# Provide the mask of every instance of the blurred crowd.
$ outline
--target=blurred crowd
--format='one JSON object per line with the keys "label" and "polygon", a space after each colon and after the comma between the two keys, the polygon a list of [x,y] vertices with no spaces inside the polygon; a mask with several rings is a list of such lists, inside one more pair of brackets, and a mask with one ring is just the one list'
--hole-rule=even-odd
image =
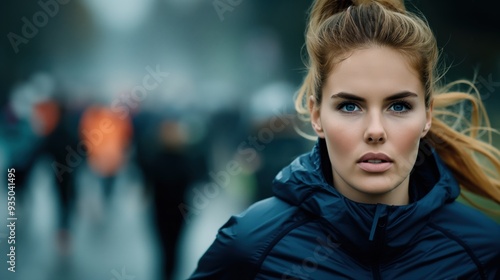
{"label": "blurred crowd", "polygon": [[[201,1],[114,1],[46,1],[10,5],[10,14],[6,15],[8,44],[1,50],[16,53],[6,56],[5,64],[12,66],[5,76],[12,79],[1,85],[6,89],[0,113],[0,148],[2,152],[2,167],[15,168],[16,202],[20,216],[29,214],[30,194],[41,188],[42,178],[49,180],[56,206],[55,217],[41,217],[46,221],[55,219],[55,253],[63,257],[71,257],[82,244],[75,244],[76,224],[83,219],[80,206],[86,183],[93,182],[100,187],[92,189],[100,199],[82,207],[93,208],[96,216],[95,227],[106,228],[112,216],[112,201],[134,183],[119,179],[126,173],[140,186],[142,203],[151,209],[149,223],[156,237],[152,242],[157,247],[160,268],[154,279],[171,279],[175,270],[179,240],[184,223],[206,210],[204,204],[227,192],[239,194],[242,206],[270,195],[271,181],[280,168],[296,156],[308,150],[311,144],[295,133],[297,120],[293,115],[293,95],[298,81],[290,78],[301,74],[286,69],[291,65],[285,62],[286,47],[275,31],[264,23],[241,34],[241,26],[252,22],[252,16],[259,14],[254,5],[235,1],[230,7]],[[300,49],[301,32],[297,32],[294,44]],[[21,243],[29,234],[18,228]],[[42,177],[35,172],[40,164],[45,167]],[[21,255],[18,259],[19,270],[24,270]],[[294,23],[300,31],[302,21]],[[204,32],[219,29],[224,33]],[[72,278],[60,272],[62,279]],[[278,3],[275,8],[284,7],[285,3]],[[297,14],[303,15],[303,10],[295,10]]]}
{"label": "blurred crowd", "polygon": [[[272,179],[283,166],[310,147],[307,142],[296,133],[299,123],[292,113],[293,86],[283,83],[275,83],[254,94],[248,107],[240,107],[236,104],[211,112],[205,111],[184,111],[174,106],[144,108],[138,99],[115,106],[98,101],[76,102],[66,96],[54,77],[46,73],[36,73],[28,80],[16,86],[2,116],[2,145],[7,152],[6,166],[15,169],[17,205],[21,209],[25,203],[24,195],[28,187],[37,188],[37,182],[28,184],[34,168],[42,157],[49,157],[45,164],[49,164],[59,206],[57,240],[58,252],[63,255],[72,254],[72,219],[79,219],[75,207],[79,192],[76,186],[76,175],[83,169],[91,170],[85,175],[96,177],[102,187],[102,215],[106,215],[107,207],[113,194],[123,188],[115,182],[123,168],[132,164],[139,170],[138,176],[144,188],[142,193],[151,203],[153,219],[164,261],[162,274],[171,276],[175,268],[176,250],[184,220],[197,213],[200,207],[198,200],[212,199],[219,193],[238,186],[238,180],[244,177],[244,191],[248,194],[246,203],[270,196]],[[210,181],[216,182],[209,190],[202,186]]]}

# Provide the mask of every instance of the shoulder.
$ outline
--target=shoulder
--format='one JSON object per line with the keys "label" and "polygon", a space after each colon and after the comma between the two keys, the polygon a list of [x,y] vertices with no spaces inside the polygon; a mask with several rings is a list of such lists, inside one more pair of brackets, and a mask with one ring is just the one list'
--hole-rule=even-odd
{"label": "shoulder", "polygon": [[452,242],[466,250],[470,257],[479,265],[483,265],[486,269],[491,266],[497,264],[500,260],[500,225],[480,211],[457,202],[453,202],[444,206],[431,220],[431,227],[439,231],[444,235]]}
{"label": "shoulder", "polygon": [[252,205],[246,210],[240,214],[231,217],[220,229],[214,242],[200,260],[198,266],[191,279],[197,279],[209,277],[214,277],[218,279],[253,279],[251,277],[265,257],[269,249],[291,230],[305,223],[310,220],[304,213],[295,206],[289,204],[277,198],[273,197],[258,202]]}
{"label": "shoulder", "polygon": [[234,245],[246,255],[250,251],[254,252],[256,247],[263,246],[267,244],[278,235],[285,233],[291,229],[308,221],[308,217],[297,207],[289,204],[281,199],[274,197],[257,202],[240,214],[231,217],[227,223],[222,227],[220,231],[230,232],[234,238]]}
{"label": "shoulder", "polygon": [[467,236],[471,234],[481,238],[481,240],[490,241],[500,246],[500,239],[497,237],[500,236],[500,225],[483,213],[478,210],[458,202],[453,202],[444,206],[438,214],[433,217],[432,222],[460,235]]}
{"label": "shoulder", "polygon": [[299,214],[298,207],[292,205],[278,198],[274,197],[271,197],[266,199],[259,201],[253,204],[245,210],[245,211],[238,215],[234,216],[240,222],[239,226],[250,229],[261,224],[285,222],[285,221],[294,216]]}

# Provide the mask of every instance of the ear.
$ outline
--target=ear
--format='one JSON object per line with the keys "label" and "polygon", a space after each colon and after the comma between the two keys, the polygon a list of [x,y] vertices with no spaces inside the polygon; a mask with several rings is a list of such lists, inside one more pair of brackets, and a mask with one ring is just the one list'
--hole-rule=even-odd
{"label": "ear", "polygon": [[422,132],[421,137],[422,139],[428,133],[431,127],[432,123],[433,102],[435,100],[431,100],[430,103],[429,108],[426,109],[426,122],[424,128]]}
{"label": "ear", "polygon": [[325,138],[324,133],[321,121],[320,114],[320,108],[315,100],[316,99],[312,96],[311,95],[308,101],[308,105],[311,118],[311,124],[313,128],[316,133],[320,138]]}

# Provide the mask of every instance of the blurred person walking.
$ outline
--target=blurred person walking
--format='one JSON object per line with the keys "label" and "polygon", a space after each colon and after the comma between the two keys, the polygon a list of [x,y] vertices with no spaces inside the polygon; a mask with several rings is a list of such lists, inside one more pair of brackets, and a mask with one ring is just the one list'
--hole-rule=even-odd
{"label": "blurred person walking", "polygon": [[126,157],[130,147],[133,130],[131,119],[129,116],[124,116],[116,114],[112,109],[101,105],[93,105],[86,108],[81,118],[79,128],[79,134],[80,138],[85,144],[87,151],[87,162],[91,169],[103,182],[104,200],[105,206],[109,207],[110,199],[113,193],[117,174],[127,161]]}
{"label": "blurred person walking", "polygon": [[[76,127],[78,116],[78,112],[69,108],[63,97],[65,93],[57,89],[56,83],[50,75],[43,73],[36,73],[27,81],[17,87],[13,91],[10,106],[13,113],[13,126],[12,131],[15,136],[10,141],[11,165],[15,170],[17,200],[20,204],[25,203],[25,194],[35,166],[42,157],[49,155],[52,178],[56,188],[56,198],[59,204],[57,223],[58,227],[57,236],[57,241],[59,253],[66,255],[70,253],[70,234],[71,218],[75,197],[74,177],[76,166],[68,167],[73,163],[67,162],[70,160],[69,149],[76,148],[78,140]],[[32,182],[33,187],[37,187],[36,182]]]}
{"label": "blurred person walking", "polygon": [[184,199],[187,188],[203,173],[203,169],[192,168],[198,164],[194,159],[196,149],[188,145],[188,134],[177,116],[168,116],[155,112],[141,111],[134,117],[136,153],[135,159],[142,173],[147,192],[152,196],[154,212],[153,222],[157,230],[162,255],[161,272],[163,279],[171,279],[178,267],[177,251],[181,232],[184,222],[183,215],[179,208]]}

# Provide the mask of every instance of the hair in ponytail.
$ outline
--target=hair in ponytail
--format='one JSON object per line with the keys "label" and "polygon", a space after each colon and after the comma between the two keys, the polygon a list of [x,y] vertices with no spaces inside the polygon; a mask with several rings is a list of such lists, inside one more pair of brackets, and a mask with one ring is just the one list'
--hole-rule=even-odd
{"label": "hair in ponytail", "polygon": [[[295,104],[297,112],[305,117],[309,116],[308,102],[312,95],[316,106],[321,103],[322,88],[329,74],[336,65],[356,50],[372,46],[382,46],[391,48],[400,52],[418,73],[425,90],[425,103],[428,108],[433,101],[433,114],[432,127],[426,137],[427,142],[434,147],[444,162],[453,172],[461,187],[469,191],[500,203],[500,151],[491,144],[491,133],[495,131],[491,128],[484,107],[472,82],[460,81],[440,88],[437,84],[439,77],[436,71],[439,55],[435,38],[427,22],[422,18],[407,11],[402,0],[315,0],[311,8],[306,34],[306,47],[308,55],[307,74],[296,97]],[[449,107],[467,101],[472,108],[470,120],[465,120],[466,114],[453,112]],[[464,83],[474,90],[475,95],[468,92],[455,92],[450,90],[459,83]],[[454,119],[454,123],[461,123],[460,126],[450,124],[450,117]],[[487,141],[481,137],[485,133],[488,137]]]}

